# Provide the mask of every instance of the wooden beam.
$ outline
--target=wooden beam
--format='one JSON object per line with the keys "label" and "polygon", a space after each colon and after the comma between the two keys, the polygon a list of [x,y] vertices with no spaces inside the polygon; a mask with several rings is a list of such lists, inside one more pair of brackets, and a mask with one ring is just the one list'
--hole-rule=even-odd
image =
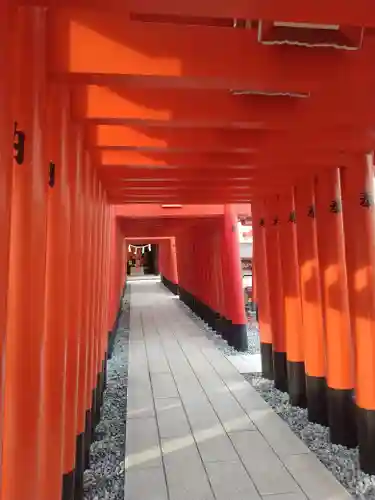
{"label": "wooden beam", "polygon": [[209,84],[210,80],[218,80],[229,88],[250,89],[255,91],[302,92],[318,91],[328,87],[334,92],[337,87],[344,88],[348,91],[358,92],[363,82],[375,84],[374,51],[374,41],[370,37],[362,50],[343,53],[333,50],[301,50],[295,47],[285,47],[280,58],[280,48],[260,44],[254,31],[165,24],[139,23],[128,21],[112,12],[108,13],[85,9],[59,9],[55,14],[51,14],[51,38],[50,63],[52,71],[59,73],[74,73],[82,75],[100,75],[109,82],[130,79],[135,77],[176,79],[177,86],[183,79]]}
{"label": "wooden beam", "polygon": [[372,134],[358,128],[348,127],[326,127],[309,131],[302,127],[300,129],[268,130],[201,129],[191,128],[141,127],[121,125],[88,125],[87,130],[87,146],[95,149],[132,150],[147,154],[148,150],[161,152],[169,150],[181,153],[185,151],[208,152],[220,151],[255,152],[260,148],[271,147],[280,152],[293,149],[297,143],[299,149],[310,153],[312,150],[327,151],[341,150],[366,151],[374,148],[374,138]]}
{"label": "wooden beam", "polygon": [[238,18],[242,19],[293,22],[297,23],[306,22],[321,24],[337,24],[357,26],[375,26],[375,6],[373,0],[360,0],[354,3],[350,0],[329,0],[322,2],[311,0],[299,1],[301,0],[265,0],[232,0],[228,1],[204,0],[194,0],[187,2],[183,0],[128,0],[129,10],[140,13],[169,14],[184,16],[216,17],[229,18]]}
{"label": "wooden beam", "polygon": [[328,0],[324,2],[319,2],[312,0],[306,0],[302,3],[298,0],[285,0],[281,3],[277,0],[235,0],[218,2],[214,0],[195,0],[187,2],[182,0],[57,0],[17,0],[18,5],[41,6],[53,8],[71,7],[93,9],[108,11],[112,10],[125,16],[130,12],[144,14],[173,15],[187,18],[191,17],[211,19],[240,19],[293,22],[297,23],[306,22],[317,24],[339,24],[353,26],[375,27],[375,7],[372,0],[357,0],[354,5],[352,0]]}
{"label": "wooden beam", "polygon": [[272,166],[273,168],[284,167],[299,161],[300,168],[308,164],[323,165],[334,165],[345,164],[345,155],[334,151],[321,152],[311,151],[308,157],[302,156],[305,152],[297,148],[293,150],[289,149],[280,152],[276,149],[267,150],[263,149],[256,153],[161,153],[157,152],[149,153],[133,151],[99,150],[95,156],[96,163],[104,169],[115,172],[128,167],[158,168],[163,167],[176,168],[207,169],[228,168],[235,167],[239,170],[243,168]]}
{"label": "wooden beam", "polygon": [[234,123],[246,123],[261,127],[279,128],[287,126],[296,128],[301,122],[319,128],[328,124],[352,124],[365,126],[374,122],[375,96],[371,93],[354,92],[349,99],[346,93],[338,88],[334,96],[314,95],[306,99],[294,99],[289,97],[242,95],[232,96],[228,91],[195,89],[195,90],[143,88],[129,88],[119,85],[104,86],[98,85],[84,85],[74,89],[72,105],[74,119],[89,119],[99,123],[123,123],[143,125],[164,124],[170,127],[174,125],[195,126],[227,126]]}

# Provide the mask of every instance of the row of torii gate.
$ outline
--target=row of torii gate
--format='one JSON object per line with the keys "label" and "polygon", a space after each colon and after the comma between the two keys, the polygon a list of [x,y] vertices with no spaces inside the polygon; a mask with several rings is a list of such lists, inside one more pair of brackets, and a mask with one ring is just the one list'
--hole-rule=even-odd
{"label": "row of torii gate", "polygon": [[[124,243],[157,238],[163,250],[160,259],[165,284],[179,293],[182,299],[240,350],[246,347],[246,328],[235,235],[236,205],[252,202],[254,267],[264,374],[275,379],[276,386],[289,392],[293,404],[307,405],[310,419],[329,425],[333,442],[359,447],[361,468],[375,474],[375,283],[373,161],[375,112],[375,3],[371,0],[304,0],[189,0],[1,0],[0,5],[0,369],[1,500],[83,498],[82,478],[105,384],[108,331],[115,326],[124,277]],[[177,276],[169,268],[176,254]],[[182,205],[183,217],[177,215],[176,207]],[[170,250],[174,237],[177,251]]]}

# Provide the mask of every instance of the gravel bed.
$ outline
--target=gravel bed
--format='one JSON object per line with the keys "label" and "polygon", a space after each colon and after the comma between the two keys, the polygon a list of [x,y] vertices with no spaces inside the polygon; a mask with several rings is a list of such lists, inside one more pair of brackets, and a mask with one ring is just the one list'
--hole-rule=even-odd
{"label": "gravel bed", "polygon": [[355,500],[364,500],[375,499],[375,476],[370,476],[360,471],[358,465],[358,449],[348,449],[348,448],[330,443],[328,428],[308,421],[307,410],[290,406],[288,399],[288,394],[280,391],[274,388],[273,382],[262,378],[257,374],[243,374],[243,375],[282,419],[286,421],[295,434],[304,441],[309,448],[343,485]]}
{"label": "gravel bed", "polygon": [[91,446],[90,453],[90,468],[84,472],[84,500],[124,500],[125,447],[126,413],[128,369],[129,316],[130,312],[129,295],[129,290],[125,296],[123,313],[119,325],[114,345],[113,356],[108,362],[107,369],[107,387],[104,394],[104,400],[101,412],[101,420],[95,431],[95,440]]}

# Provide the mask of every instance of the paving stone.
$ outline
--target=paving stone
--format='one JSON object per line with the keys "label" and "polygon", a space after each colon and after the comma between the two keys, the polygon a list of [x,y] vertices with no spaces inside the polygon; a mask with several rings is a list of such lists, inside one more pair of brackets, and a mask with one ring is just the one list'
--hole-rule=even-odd
{"label": "paving stone", "polygon": [[238,462],[218,462],[216,463],[210,463],[206,464],[206,468],[216,499],[217,500],[259,500],[261,499],[254,485],[242,464]]}
{"label": "paving stone", "polygon": [[273,411],[217,347],[200,321],[191,317],[159,284],[143,281],[141,285],[132,286],[128,405],[126,455],[126,500],[220,500],[345,500],[349,497],[328,471]]}
{"label": "paving stone", "polygon": [[131,470],[126,472],[125,495],[125,500],[168,500],[166,484],[163,467],[157,467],[153,468]]}
{"label": "paving stone", "polygon": [[300,490],[297,484],[262,435],[256,431],[250,431],[246,432],[237,432],[230,435],[234,445],[242,460],[250,476],[254,482],[261,495],[269,495],[283,493],[299,492]]}

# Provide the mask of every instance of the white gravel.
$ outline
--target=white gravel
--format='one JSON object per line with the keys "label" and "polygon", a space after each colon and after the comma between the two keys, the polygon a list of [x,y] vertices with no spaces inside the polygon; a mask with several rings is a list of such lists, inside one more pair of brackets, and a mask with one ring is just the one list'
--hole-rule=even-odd
{"label": "white gravel", "polygon": [[129,290],[125,296],[124,307],[115,339],[113,357],[108,361],[107,370],[107,388],[104,394],[104,401],[101,413],[101,420],[96,429],[95,438],[90,450],[90,468],[84,472],[84,500],[124,500],[124,477],[125,469],[124,465],[125,451],[126,410],[127,394],[128,368],[129,313]]}
{"label": "white gravel", "polygon": [[375,476],[370,476],[360,471],[358,465],[358,449],[349,449],[342,446],[330,444],[328,428],[309,422],[307,416],[307,410],[290,406],[288,399],[288,394],[280,391],[274,388],[273,382],[262,378],[257,374],[244,374],[244,376],[260,394],[263,398],[275,411],[278,415],[286,421],[295,434],[301,438],[309,448],[343,485],[356,500],[364,500],[375,499]]}

